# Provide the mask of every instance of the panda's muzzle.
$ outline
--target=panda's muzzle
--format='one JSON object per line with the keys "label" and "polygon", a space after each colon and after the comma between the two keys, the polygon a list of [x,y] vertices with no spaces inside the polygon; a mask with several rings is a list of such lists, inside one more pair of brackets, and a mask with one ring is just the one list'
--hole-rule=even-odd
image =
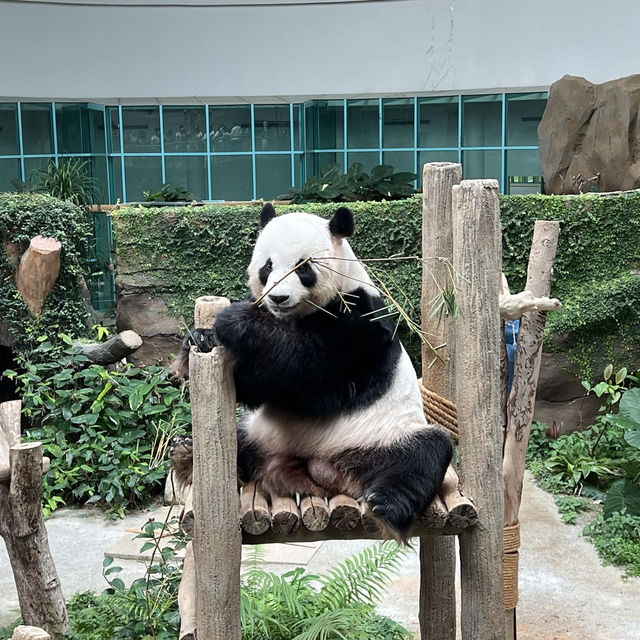
{"label": "panda's muzzle", "polygon": [[279,306],[283,305],[287,306],[284,304],[289,300],[290,296],[288,295],[279,295],[269,294],[268,297],[271,302]]}

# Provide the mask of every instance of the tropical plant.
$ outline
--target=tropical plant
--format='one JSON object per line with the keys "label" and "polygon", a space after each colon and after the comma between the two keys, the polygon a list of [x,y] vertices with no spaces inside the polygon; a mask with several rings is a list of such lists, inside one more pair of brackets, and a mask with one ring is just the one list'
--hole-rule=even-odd
{"label": "tropical plant", "polygon": [[78,205],[88,205],[94,202],[97,190],[97,181],[87,172],[88,161],[75,158],[62,158],[56,163],[53,159],[43,168],[38,171],[36,186],[37,190],[42,191],[62,200],[69,200]]}
{"label": "tropical plant", "polygon": [[342,173],[341,165],[333,163],[325,166],[321,169],[319,177],[310,177],[302,188],[293,187],[286,193],[278,196],[279,199],[290,200],[294,204],[309,202],[338,202],[384,200],[393,200],[409,197],[415,193],[413,183],[416,179],[416,174],[409,172],[394,172],[394,168],[389,165],[378,165],[372,168],[371,174],[365,173],[362,163],[355,163],[350,166],[346,174]]}
{"label": "tropical plant", "polygon": [[167,471],[167,449],[172,436],[184,432],[191,419],[186,388],[176,388],[169,378],[166,367],[136,367],[129,364],[119,371],[110,371],[102,366],[93,364],[75,348],[69,335],[61,334],[50,338],[42,335],[38,346],[28,358],[18,358],[19,371],[6,371],[5,375],[16,382],[24,407],[24,413],[31,425],[26,438],[42,441],[45,454],[51,459],[51,468],[44,478],[44,507],[47,514],[64,504],[98,504],[114,516],[123,516],[127,508],[142,506],[161,487]]}
{"label": "tropical plant", "polygon": [[143,191],[143,194],[147,202],[175,202],[190,201],[194,199],[193,195],[184,187],[180,186],[176,186],[170,183],[166,183],[161,186],[160,190],[156,192],[148,191]]}

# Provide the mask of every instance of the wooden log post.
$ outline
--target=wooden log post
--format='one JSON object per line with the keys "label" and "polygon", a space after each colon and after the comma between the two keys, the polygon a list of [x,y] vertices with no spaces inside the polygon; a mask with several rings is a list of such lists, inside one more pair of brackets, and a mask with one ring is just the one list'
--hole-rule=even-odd
{"label": "wooden log post", "polygon": [[[192,346],[189,370],[193,433],[193,466],[194,550],[197,604],[197,637],[201,640],[241,640],[240,611],[240,571],[241,553],[240,508],[237,487],[237,451],[235,409],[235,391],[232,377],[225,366],[223,349],[217,347],[211,353],[200,353]],[[219,299],[200,299],[196,300],[196,328],[202,328],[206,318],[212,320],[215,316],[214,308],[219,309],[227,304]]]}
{"label": "wooden log post", "polygon": [[[422,253],[423,257],[422,282],[422,328],[432,346],[447,345],[437,350],[438,359],[430,345],[422,344],[422,378],[424,386],[448,400],[454,400],[454,364],[451,347],[453,328],[451,320],[443,315],[431,316],[432,302],[438,297],[442,289],[450,288],[451,273],[446,261],[451,265],[453,256],[452,187],[460,182],[462,175],[461,165],[452,163],[433,163],[424,165],[423,182]],[[420,593],[419,618],[422,640],[455,640],[456,632],[455,567],[456,569],[455,540],[454,536],[422,536],[420,540]]]}
{"label": "wooden log post", "polygon": [[126,330],[102,343],[89,343],[75,342],[74,346],[81,354],[86,356],[91,362],[101,365],[108,365],[116,363],[135,352],[142,344],[142,338],[135,332],[131,330]]}
{"label": "wooden log post", "polygon": [[8,452],[10,473],[8,478],[0,482],[0,535],[5,542],[17,589],[22,619],[26,625],[44,628],[54,640],[61,638],[70,631],[66,607],[55,565],[50,552],[41,504],[43,488],[42,480],[43,462],[41,443],[36,442],[20,444],[20,400],[0,404],[0,442],[4,443],[0,451],[0,466],[4,466],[5,445],[9,446]]}
{"label": "wooden log post", "polygon": [[501,466],[502,440],[500,406],[500,341],[499,294],[501,267],[501,246],[498,183],[494,180],[466,180],[453,187],[453,244],[454,266],[464,279],[459,285],[458,299],[462,314],[456,321],[454,358],[457,378],[456,397],[460,437],[460,477],[464,493],[474,502],[478,512],[478,521],[475,526],[465,530],[459,536],[460,550],[462,600],[461,627],[463,640],[497,640],[504,637],[503,545],[503,499]]}
{"label": "wooden log post", "polygon": [[[505,576],[510,577],[506,584],[508,609],[505,614],[505,638],[511,640],[517,637],[516,611],[518,579],[519,515],[527,450],[533,415],[547,311],[561,307],[559,301],[551,298],[552,305],[539,305],[523,315],[520,325],[519,338],[514,367],[513,381],[506,408],[506,429],[504,439],[503,474],[504,480],[504,512],[505,540],[512,540],[505,556]],[[560,229],[558,221],[536,221],[529,259],[526,292],[537,299],[548,301],[551,290],[551,283]]]}
{"label": "wooden log post", "polygon": [[59,275],[61,250],[62,246],[60,242],[53,238],[44,237],[39,235],[31,239],[29,246],[22,256],[16,274],[16,285],[29,309],[36,316],[40,315],[44,303],[51,292]]}

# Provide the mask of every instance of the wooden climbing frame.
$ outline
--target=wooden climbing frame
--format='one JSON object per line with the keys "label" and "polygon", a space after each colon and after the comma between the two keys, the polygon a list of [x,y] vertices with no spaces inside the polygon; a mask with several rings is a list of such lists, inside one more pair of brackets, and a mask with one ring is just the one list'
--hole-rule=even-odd
{"label": "wooden climbing frame", "polygon": [[[499,310],[501,271],[501,240],[498,183],[494,180],[461,180],[461,165],[435,162],[424,166],[422,325],[430,344],[423,345],[422,364],[423,400],[427,416],[447,428],[459,440],[459,467],[449,469],[439,495],[416,524],[412,533],[420,539],[420,626],[423,640],[456,640],[455,563],[454,535],[459,538],[462,609],[460,614],[462,640],[494,640],[515,637],[514,598],[507,598],[510,609],[505,615],[503,550],[516,555],[519,538],[509,529],[507,550],[503,544],[503,524],[516,526],[524,463],[532,406],[523,407],[512,392],[506,413],[506,378],[503,374],[503,331]],[[256,543],[381,537],[380,525],[365,505],[345,496],[303,498],[298,504],[293,498],[266,495],[253,483],[237,491],[236,406],[232,376],[225,366],[223,349],[201,354],[191,349],[190,378],[193,421],[194,483],[186,504],[183,524],[194,537],[187,550],[179,600],[182,622],[180,640],[203,640],[240,640],[240,564],[242,543]],[[540,342],[537,336],[531,345],[514,385],[527,386],[527,403],[535,396]],[[217,312],[229,302],[225,298],[207,297],[196,300],[196,328],[212,328]],[[459,317],[431,315],[431,302],[446,289],[455,285]],[[503,439],[519,444],[513,460],[505,461],[505,483],[503,479]],[[544,329],[544,311],[527,314]],[[549,295],[540,286],[534,295]],[[508,517],[505,511],[505,495],[510,506]],[[519,481],[515,491],[504,489]],[[508,571],[513,579],[513,562]]]}

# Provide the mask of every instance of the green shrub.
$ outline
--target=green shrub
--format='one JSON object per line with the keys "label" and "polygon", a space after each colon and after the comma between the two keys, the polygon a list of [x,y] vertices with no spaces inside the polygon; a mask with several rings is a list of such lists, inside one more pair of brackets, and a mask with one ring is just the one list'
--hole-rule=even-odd
{"label": "green shrub", "polygon": [[[640,194],[605,197],[590,195],[573,197],[532,195],[501,197],[501,215],[503,230],[503,266],[513,292],[524,288],[531,240],[535,219],[554,219],[563,222],[554,272],[553,293],[563,301],[563,310],[548,315],[548,328],[562,339],[562,348],[573,362],[577,375],[590,379],[613,359],[616,367],[640,359],[640,278],[630,272],[640,266]],[[246,270],[257,233],[260,205],[229,206],[225,205],[155,210],[124,208],[114,212],[116,240],[120,262],[126,263],[127,277],[135,281],[135,272],[139,272],[145,282],[157,280],[157,293],[164,297],[175,314],[189,324],[193,315],[193,301],[199,294],[218,294],[240,299],[246,293]],[[361,259],[421,255],[421,196],[416,196],[397,201],[349,203],[356,217],[356,229],[351,243]],[[418,317],[421,285],[421,267],[417,261],[396,261],[385,264],[386,282],[395,281],[406,294],[407,306],[413,306],[413,317]],[[330,203],[278,206],[280,212],[297,209],[329,218],[337,206]],[[400,335],[416,363],[419,358],[419,340],[404,328]]]}
{"label": "green shrub", "polygon": [[108,510],[109,514],[122,516],[127,508],[140,507],[161,489],[167,470],[167,447],[172,436],[183,432],[190,423],[190,409],[184,390],[176,388],[168,379],[168,370],[163,367],[138,368],[128,364],[120,371],[110,371],[99,365],[90,363],[72,347],[70,338],[63,333],[54,340],[43,338],[33,353],[34,360],[20,360],[23,373],[7,372],[9,376],[17,381],[25,412],[32,426],[27,438],[43,442],[44,454],[51,458],[51,467],[44,479],[44,512],[50,512],[64,504],[97,504]]}
{"label": "green shrub", "polygon": [[605,564],[610,564],[625,567],[625,576],[640,576],[640,516],[633,516],[624,511],[615,513],[607,518],[601,515],[592,523],[585,528],[584,533],[589,537],[600,554]]}
{"label": "green shrub", "polygon": [[[85,263],[92,227],[85,211],[69,202],[63,202],[47,195],[0,193],[0,296],[0,316],[15,339],[13,350],[25,354],[37,344],[37,338],[44,334],[61,332],[83,335],[87,330],[86,324],[87,312],[83,301],[81,277],[85,274]],[[31,314],[15,286],[14,275],[15,267],[7,251],[7,242],[16,243],[22,252],[26,249],[31,238],[38,235],[55,237],[62,245],[60,273],[53,290],[46,302],[41,315],[37,318]]]}
{"label": "green shrub", "polygon": [[395,200],[409,197],[416,192],[413,184],[417,177],[413,172],[394,172],[394,168],[389,165],[378,165],[373,167],[370,175],[365,172],[362,163],[356,162],[350,166],[346,174],[342,172],[341,164],[335,163],[328,164],[322,168],[318,177],[314,176],[308,179],[303,188],[293,187],[286,193],[277,197],[281,200],[289,200],[294,204],[313,202],[339,202]]}

